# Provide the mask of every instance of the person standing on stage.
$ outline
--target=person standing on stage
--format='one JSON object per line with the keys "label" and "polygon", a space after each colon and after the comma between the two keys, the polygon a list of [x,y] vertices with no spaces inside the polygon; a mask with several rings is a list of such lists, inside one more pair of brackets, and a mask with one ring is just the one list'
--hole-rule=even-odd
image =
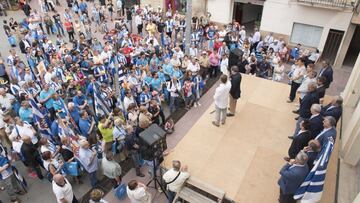
{"label": "person standing on stage", "polygon": [[225,124],[227,108],[228,96],[232,85],[228,79],[227,75],[222,74],[220,78],[221,84],[216,88],[214,97],[215,103],[215,121],[212,122],[212,124],[218,127],[220,126],[220,121],[221,119],[221,124]]}
{"label": "person standing on stage", "polygon": [[231,117],[235,115],[236,105],[238,99],[240,98],[241,92],[240,88],[241,82],[242,77],[237,66],[232,66],[231,69],[230,81],[231,81],[230,97],[229,104],[229,110],[230,112],[226,115],[229,117]]}
{"label": "person standing on stage", "polygon": [[172,203],[174,198],[175,198],[176,193],[180,191],[181,188],[184,183],[190,176],[190,174],[186,165],[185,164],[182,168],[181,166],[181,162],[175,159],[172,163],[173,168],[169,169],[163,176],[163,178],[167,185],[167,189],[168,203]]}
{"label": "person standing on stage", "polygon": [[278,180],[278,184],[280,187],[280,191],[279,202],[282,203],[296,203],[296,200],[292,199],[296,191],[303,182],[308,174],[309,170],[307,163],[308,159],[308,157],[306,153],[302,151],[300,151],[295,158],[296,159],[292,159],[284,165],[280,171],[280,175],[281,175],[280,179]]}

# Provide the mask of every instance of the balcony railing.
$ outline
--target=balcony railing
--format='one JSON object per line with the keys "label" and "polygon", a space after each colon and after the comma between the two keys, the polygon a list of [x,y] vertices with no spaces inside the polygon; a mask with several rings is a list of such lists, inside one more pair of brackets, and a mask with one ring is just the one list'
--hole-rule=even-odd
{"label": "balcony railing", "polygon": [[333,8],[353,8],[354,4],[354,1],[348,0],[297,0],[298,2],[311,5],[314,6],[328,7]]}

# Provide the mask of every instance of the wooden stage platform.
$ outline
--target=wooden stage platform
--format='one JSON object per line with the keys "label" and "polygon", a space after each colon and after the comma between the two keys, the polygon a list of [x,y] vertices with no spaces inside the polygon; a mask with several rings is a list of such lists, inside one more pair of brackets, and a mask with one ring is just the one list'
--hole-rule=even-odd
{"label": "wooden stage platform", "polygon": [[[176,159],[187,165],[191,174],[205,182],[224,190],[228,198],[237,202],[252,203],[277,202],[279,190],[277,183],[280,168],[286,163],[283,159],[286,154],[291,142],[287,137],[293,133],[295,125],[294,114],[290,112],[295,109],[295,105],[286,103],[290,89],[289,85],[258,78],[252,76],[244,75],[241,83],[242,96],[238,103],[235,117],[228,118],[225,124],[218,128],[211,124],[214,114],[209,113],[214,110],[214,105],[210,106],[169,155],[165,158],[165,165],[170,166],[172,160]],[[330,162],[322,202],[334,202],[337,160],[337,143]]]}

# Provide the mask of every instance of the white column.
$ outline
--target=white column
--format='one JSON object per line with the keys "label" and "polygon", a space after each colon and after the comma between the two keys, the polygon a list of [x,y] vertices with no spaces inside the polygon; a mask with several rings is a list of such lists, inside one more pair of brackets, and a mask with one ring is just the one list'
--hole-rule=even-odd
{"label": "white column", "polygon": [[340,154],[343,158],[344,162],[353,166],[357,165],[357,164],[360,159],[360,153],[359,149],[360,143],[360,104],[358,104],[355,110],[352,114],[351,118],[348,123],[346,127],[343,131],[342,138],[342,142]]}
{"label": "white column", "polygon": [[355,64],[353,68],[350,76],[347,83],[345,88],[342,94],[342,96],[344,100],[344,105],[351,108],[355,108],[356,105],[360,97],[360,53]]}
{"label": "white column", "polygon": [[342,122],[343,124],[340,156],[343,157],[345,162],[352,165],[356,165],[360,158],[360,153],[358,149],[360,145],[360,106],[359,102],[360,94],[360,53],[349,78],[346,86],[342,94],[344,101],[343,106],[343,110]]}

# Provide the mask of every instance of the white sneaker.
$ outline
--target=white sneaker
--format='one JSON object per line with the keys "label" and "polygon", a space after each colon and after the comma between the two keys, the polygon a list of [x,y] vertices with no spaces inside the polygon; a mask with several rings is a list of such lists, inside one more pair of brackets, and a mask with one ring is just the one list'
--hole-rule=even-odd
{"label": "white sneaker", "polygon": [[198,106],[202,106],[201,105],[198,101],[197,104]]}
{"label": "white sneaker", "polygon": [[194,107],[197,107],[197,103],[194,103]]}

